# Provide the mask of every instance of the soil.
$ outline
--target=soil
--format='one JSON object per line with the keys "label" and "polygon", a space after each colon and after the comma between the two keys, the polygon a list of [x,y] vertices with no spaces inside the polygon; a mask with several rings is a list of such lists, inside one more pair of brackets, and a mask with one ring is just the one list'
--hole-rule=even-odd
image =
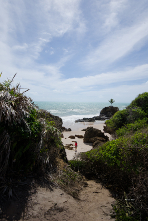
{"label": "soil", "polygon": [[[23,211],[17,201],[14,201],[8,204],[6,212],[7,213],[7,217],[0,219],[4,221],[7,220],[17,220],[24,221],[22,220],[37,221],[43,221],[47,220],[54,221],[83,221],[81,220],[90,221],[106,221],[110,220],[114,221],[116,219],[112,219],[110,215],[112,210],[111,204],[113,204],[115,200],[111,197],[110,192],[99,183],[93,180],[88,180],[85,186],[80,193],[79,198],[80,199],[76,199],[66,193],[62,190],[58,188],[54,187],[49,189],[45,187],[37,187],[36,191],[31,190],[27,200]],[[21,213],[19,212],[23,213],[19,216],[16,215]]]}

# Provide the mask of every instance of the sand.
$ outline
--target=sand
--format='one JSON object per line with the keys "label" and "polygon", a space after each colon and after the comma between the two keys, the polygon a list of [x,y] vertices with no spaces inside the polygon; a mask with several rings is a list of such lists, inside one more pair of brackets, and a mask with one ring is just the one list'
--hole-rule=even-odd
{"label": "sand", "polygon": [[84,221],[82,220],[89,221],[101,221],[101,220],[105,221],[112,220],[112,221],[116,220],[111,218],[112,208],[111,204],[113,204],[115,200],[110,195],[109,191],[105,188],[100,185],[102,184],[97,183],[93,180],[87,181],[88,185],[87,187],[84,187],[80,194],[79,199],[75,199],[71,196],[66,193],[62,190],[58,188],[51,191],[48,189],[39,187],[34,195],[28,200],[28,204],[23,218],[19,221],[27,220],[32,221],[44,221],[48,220],[53,221]]}
{"label": "sand", "polygon": [[[88,127],[93,127],[99,129],[103,132],[103,129],[105,124],[101,122],[95,123],[97,122],[93,123],[94,122],[89,123],[85,122],[86,123],[76,123],[74,130],[70,131],[64,131],[63,134],[64,138],[63,136],[62,141],[64,145],[65,146],[69,144],[72,144],[73,146],[73,150],[70,150],[66,149],[67,158],[68,160],[72,160],[74,157],[78,157],[80,152],[86,152],[92,149],[92,144],[90,143],[84,143],[82,138],[79,138],[75,137],[75,139],[68,138],[69,136],[74,135],[82,135],[84,136],[85,131],[82,131],[82,129],[84,129]],[[72,141],[77,141],[78,144],[77,151],[75,154],[75,147],[74,149],[75,143]],[[109,138],[110,140],[111,138],[111,136],[109,134],[105,133]]]}

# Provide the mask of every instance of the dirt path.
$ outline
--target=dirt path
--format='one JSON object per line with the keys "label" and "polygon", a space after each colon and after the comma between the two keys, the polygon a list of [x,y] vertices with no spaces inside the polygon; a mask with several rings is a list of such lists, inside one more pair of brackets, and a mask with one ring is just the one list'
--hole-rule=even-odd
{"label": "dirt path", "polygon": [[101,186],[102,185],[92,180],[87,181],[88,185],[81,191],[80,196],[80,200],[77,200],[67,194],[62,190],[58,188],[54,189],[54,191],[50,191],[49,189],[42,188],[38,188],[37,192],[33,195],[28,202],[28,207],[27,207],[24,219],[20,220],[41,221],[49,220],[54,221],[102,221],[115,220],[110,218],[110,213],[112,209],[111,204],[115,201],[110,195],[109,191]]}

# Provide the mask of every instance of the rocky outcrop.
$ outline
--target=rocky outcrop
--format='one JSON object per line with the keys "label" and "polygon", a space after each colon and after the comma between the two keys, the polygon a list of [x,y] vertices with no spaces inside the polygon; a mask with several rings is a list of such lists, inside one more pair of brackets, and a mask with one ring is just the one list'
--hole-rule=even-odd
{"label": "rocky outcrop", "polygon": [[62,131],[71,131],[71,128],[68,128],[62,127]]}
{"label": "rocky outcrop", "polygon": [[66,144],[64,147],[66,148],[64,149],[73,150],[73,146],[74,148],[73,144]]}
{"label": "rocky outcrop", "polygon": [[75,136],[73,135],[71,135],[67,138],[74,139],[75,139]]}
{"label": "rocky outcrop", "polygon": [[101,137],[97,137],[92,141],[94,141],[93,144],[93,148],[96,148],[106,142],[106,139],[105,139]]}
{"label": "rocky outcrop", "polygon": [[84,143],[93,143],[99,138],[104,138],[99,141],[104,142],[105,142],[109,140],[108,136],[104,135],[104,133],[100,130],[92,127],[88,127],[84,135]]}
{"label": "rocky outcrop", "polygon": [[112,117],[118,110],[119,112],[119,108],[118,107],[108,106],[110,107],[106,107],[101,110],[100,115],[100,116],[104,116],[108,118]]}
{"label": "rocky outcrop", "polygon": [[105,133],[109,133],[109,134],[113,135],[115,131],[107,126],[108,125],[105,125],[103,130],[104,130]]}
{"label": "rocky outcrop", "polygon": [[84,138],[84,136],[82,135],[75,135],[75,137],[80,138]]}
{"label": "rocky outcrop", "polygon": [[84,119],[79,119],[75,121],[75,123],[80,122],[94,122],[96,120],[93,118],[82,118]]}
{"label": "rocky outcrop", "polygon": [[95,122],[97,120],[104,120],[102,121],[109,119],[118,111],[119,111],[119,108],[118,107],[108,106],[110,107],[106,107],[102,109],[99,116],[95,116],[91,118],[85,118],[76,120],[75,123],[80,122]]}

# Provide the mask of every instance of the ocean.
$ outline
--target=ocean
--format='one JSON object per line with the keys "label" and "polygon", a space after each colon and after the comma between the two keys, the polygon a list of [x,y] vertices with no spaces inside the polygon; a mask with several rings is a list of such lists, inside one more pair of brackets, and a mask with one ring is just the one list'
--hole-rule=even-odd
{"label": "ocean", "polygon": [[[75,120],[84,118],[97,116],[99,115],[101,110],[105,107],[110,106],[110,103],[92,102],[94,103],[88,102],[90,103],[70,102],[53,102],[39,101],[35,101],[37,102],[33,102],[40,108],[38,109],[44,109],[48,111],[52,114],[61,118],[62,118],[63,122],[63,126],[67,128],[76,128],[76,124],[77,125],[80,123],[75,123]],[[125,109],[129,104],[130,103],[115,103],[112,105],[119,108],[119,110]]]}

